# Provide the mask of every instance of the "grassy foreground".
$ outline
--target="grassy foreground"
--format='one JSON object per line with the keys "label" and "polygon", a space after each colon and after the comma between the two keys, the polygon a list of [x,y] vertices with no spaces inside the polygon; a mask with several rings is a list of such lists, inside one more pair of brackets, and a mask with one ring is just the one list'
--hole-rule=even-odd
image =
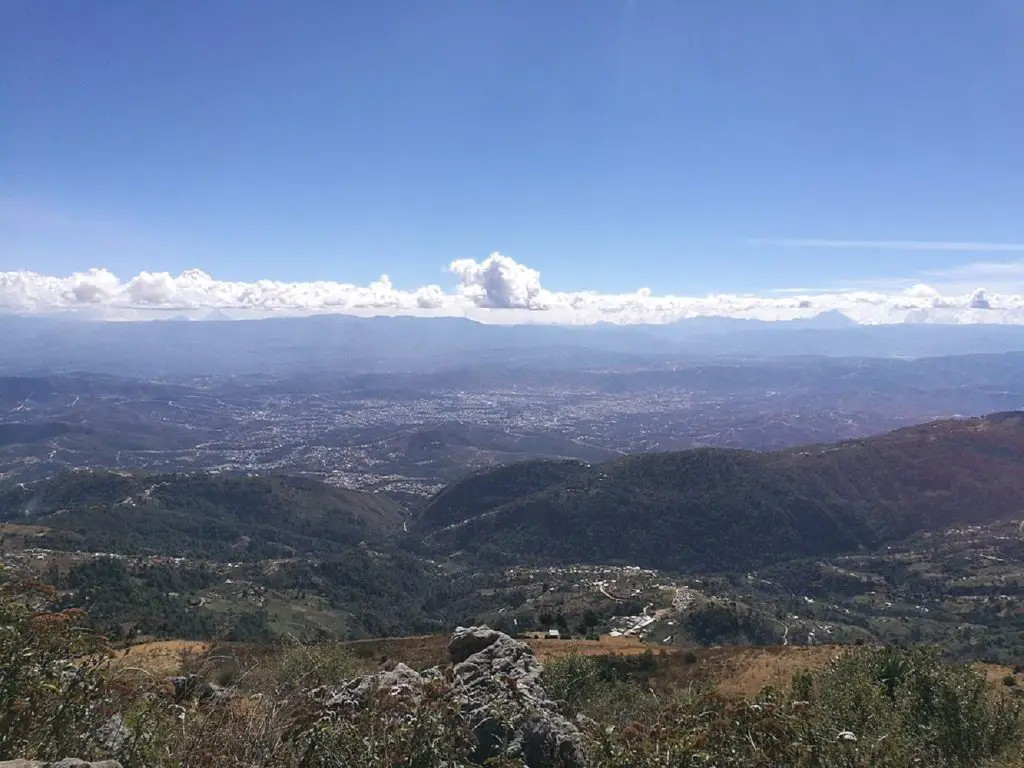
{"label": "grassy foreground", "polygon": [[[449,678],[442,676],[421,700],[381,692],[368,707],[347,714],[328,710],[309,691],[342,683],[358,673],[358,660],[340,644],[286,645],[228,666],[218,658],[193,658],[190,671],[223,687],[183,693],[162,677],[109,662],[111,650],[89,629],[82,611],[48,612],[45,589],[0,594],[0,759],[115,758],[127,766],[412,766],[473,766],[471,724],[444,694]],[[716,691],[714,687],[659,679],[656,663],[642,657],[602,657],[573,653],[547,663],[546,688],[580,724],[592,766],[658,768],[698,766],[856,768],[1007,766],[1021,764],[1022,710],[1012,686],[992,685],[978,671],[945,663],[928,649],[850,648],[816,672],[795,672],[791,681],[744,698]],[[521,763],[501,758],[489,765],[511,768]]]}

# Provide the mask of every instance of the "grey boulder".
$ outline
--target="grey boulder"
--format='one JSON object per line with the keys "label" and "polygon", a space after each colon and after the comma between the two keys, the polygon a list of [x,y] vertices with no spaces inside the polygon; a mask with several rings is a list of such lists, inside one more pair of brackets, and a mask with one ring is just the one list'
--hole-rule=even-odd
{"label": "grey boulder", "polygon": [[503,738],[507,738],[510,755],[521,758],[531,768],[581,768],[586,765],[580,731],[559,710],[557,704],[548,697],[543,685],[543,667],[527,644],[485,627],[457,628],[450,641],[449,652],[453,659],[462,657],[467,647],[481,647],[455,666],[455,698],[469,718],[479,745],[477,757],[483,759],[495,755]]}
{"label": "grey boulder", "polygon": [[353,679],[340,689],[317,689],[312,692],[314,698],[318,699],[331,708],[358,707],[367,701],[372,694],[379,691],[385,691],[392,695],[408,697],[416,701],[420,699],[425,681],[423,675],[402,663],[397,663],[393,669]]}
{"label": "grey boulder", "polygon": [[547,694],[543,685],[543,668],[528,645],[503,633],[481,626],[455,629],[447,648],[453,665],[447,672],[435,667],[420,673],[401,663],[392,669],[354,679],[340,688],[315,690],[312,695],[329,709],[337,712],[357,708],[381,691],[416,702],[420,701],[429,680],[445,679],[448,699],[456,703],[472,729],[476,742],[474,760],[481,763],[499,755],[520,759],[529,768],[583,768],[587,765],[582,746],[581,735],[575,724],[566,718]]}

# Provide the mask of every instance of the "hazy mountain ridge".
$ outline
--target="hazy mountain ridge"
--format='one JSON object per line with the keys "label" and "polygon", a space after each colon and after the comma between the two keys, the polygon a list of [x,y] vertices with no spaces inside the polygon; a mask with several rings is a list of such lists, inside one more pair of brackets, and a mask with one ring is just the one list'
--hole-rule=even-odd
{"label": "hazy mountain ridge", "polygon": [[798,355],[904,357],[1024,351],[1024,326],[906,324],[870,326],[844,324],[831,315],[817,321],[771,322],[722,318],[696,318],[663,325],[623,325],[601,324],[582,326],[486,324],[463,318],[328,316],[253,320],[176,322],[89,322],[58,317],[0,317],[0,358],[3,372],[29,373],[84,370],[146,376],[333,370],[344,366],[369,371],[431,370],[466,363],[539,363],[555,368],[585,365],[616,364],[669,354],[704,357],[732,356],[758,358]]}

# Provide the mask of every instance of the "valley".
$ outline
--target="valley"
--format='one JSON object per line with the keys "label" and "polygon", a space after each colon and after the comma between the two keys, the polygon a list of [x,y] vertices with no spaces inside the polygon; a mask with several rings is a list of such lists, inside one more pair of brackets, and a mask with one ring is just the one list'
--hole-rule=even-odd
{"label": "valley", "polygon": [[[602,464],[533,460],[478,472],[421,503],[403,504],[387,494],[341,489],[312,479],[218,473],[159,474],[81,470],[11,487],[0,494],[0,559],[8,576],[51,582],[64,605],[83,607],[110,636],[130,645],[162,638],[264,642],[285,636],[359,638],[442,634],[456,625],[485,624],[516,635],[539,633],[549,642],[625,642],[665,651],[719,645],[938,644],[953,658],[1011,663],[1024,656],[1024,614],[1017,605],[1024,582],[1024,414],[1006,413],[982,418],[931,423],[849,443],[762,453],[708,449],[616,459]],[[543,520],[543,535],[530,532]]]}
{"label": "valley", "polygon": [[[1024,419],[1017,356],[964,360],[812,360],[629,364],[602,370],[520,368],[341,374],[128,377],[76,373],[0,376],[0,605],[10,630],[0,645],[10,668],[58,648],[46,680],[27,673],[21,685],[49,702],[79,701],[96,735],[119,722],[134,740],[130,749],[84,739],[82,749],[142,766],[193,750],[230,759],[250,749],[295,765],[297,749],[317,749],[321,722],[334,740],[322,760],[358,764],[368,733],[420,723],[432,734],[424,765],[435,766],[437,743],[464,757],[473,739],[452,702],[488,663],[479,706],[513,712],[524,687],[552,718],[574,717],[570,742],[595,766],[611,748],[622,765],[659,764],[663,737],[700,756],[709,734],[721,733],[717,754],[748,754],[748,765],[792,764],[808,739],[836,759],[848,748],[834,735],[868,705],[847,706],[850,685],[872,692],[876,726],[866,748],[877,765],[878,745],[912,729],[915,754],[934,754],[928,734],[967,723],[992,744],[984,754],[1016,754],[1024,616],[1018,605],[1024,580]],[[905,696],[926,701],[937,690],[967,701],[953,725],[899,726]],[[97,693],[77,693],[58,671],[72,657]],[[378,684],[398,697],[383,710],[358,697]],[[495,643],[465,659],[459,641]],[[903,693],[884,698],[894,669]],[[337,703],[359,699],[361,707],[346,715]],[[203,723],[194,738],[181,729],[182,722]]]}
{"label": "valley", "polygon": [[704,446],[768,450],[869,436],[931,419],[978,415],[1024,407],[1024,383],[1019,372],[1023,353],[909,360],[868,358],[680,359],[650,353],[634,359],[548,366],[529,360],[444,366],[380,373],[352,370],[145,376],[46,371],[0,365],[0,485],[37,480],[73,468],[148,470],[158,472],[207,471],[308,476],[341,487],[390,493],[402,498],[426,497],[475,470],[530,459],[572,459],[595,464],[621,455]]}

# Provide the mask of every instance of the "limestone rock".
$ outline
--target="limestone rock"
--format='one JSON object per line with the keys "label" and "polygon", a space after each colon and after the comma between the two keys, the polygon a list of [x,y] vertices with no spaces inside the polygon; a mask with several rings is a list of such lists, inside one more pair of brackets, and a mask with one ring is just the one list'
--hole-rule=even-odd
{"label": "limestone rock", "polygon": [[456,664],[463,662],[472,655],[485,649],[497,640],[503,634],[487,627],[472,627],[468,628],[458,627],[449,640],[448,651],[451,661]]}
{"label": "limestone rock", "polygon": [[480,745],[477,756],[484,759],[494,753],[501,737],[507,735],[509,725],[513,726],[510,744],[513,753],[519,756],[532,768],[579,768],[585,764],[580,731],[558,709],[557,704],[549,698],[543,686],[543,668],[528,645],[486,627],[457,628],[450,642],[449,651],[453,658],[461,656],[467,647],[484,646],[455,665],[455,696],[463,710],[475,725],[474,732]]}
{"label": "limestone rock", "polygon": [[415,700],[419,700],[425,681],[422,675],[401,662],[392,669],[354,679],[341,688],[333,691],[321,690],[314,692],[314,698],[319,698],[329,707],[335,708],[354,707],[366,702],[374,692],[384,690],[393,695],[409,696]]}
{"label": "limestone rock", "polygon": [[225,697],[230,695],[229,690],[218,685],[207,681],[195,674],[184,675],[169,678],[169,682],[174,686],[174,697],[176,702],[180,703],[193,699],[204,701],[211,698]]}
{"label": "limestone rock", "polygon": [[509,751],[508,756],[519,758],[530,768],[586,768],[579,729],[560,712],[556,703],[550,699],[543,686],[543,668],[528,645],[487,627],[457,628],[447,648],[454,665],[445,671],[435,667],[420,674],[401,663],[392,669],[354,679],[340,689],[321,689],[311,693],[330,710],[338,711],[361,706],[376,692],[383,691],[419,702],[430,680],[443,679],[448,681],[446,697],[457,704],[471,726],[477,743],[474,760],[481,763],[498,754],[503,744]]}

